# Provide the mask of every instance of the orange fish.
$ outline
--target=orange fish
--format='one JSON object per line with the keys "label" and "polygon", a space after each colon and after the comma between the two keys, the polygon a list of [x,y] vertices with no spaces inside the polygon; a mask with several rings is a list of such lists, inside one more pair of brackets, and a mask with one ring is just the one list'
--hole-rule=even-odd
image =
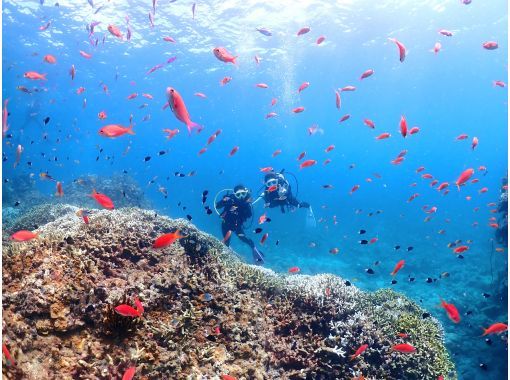
{"label": "orange fish", "polygon": [[56,191],[55,195],[61,197],[64,195],[62,184],[59,180],[56,184]]}
{"label": "orange fish", "polygon": [[237,380],[237,378],[230,375],[224,374],[222,375],[221,376],[221,380]]}
{"label": "orange fish", "polygon": [[164,129],[163,132],[167,133],[166,139],[167,138],[169,140],[173,138],[174,136],[180,132],[179,129],[172,129],[174,130],[168,129]]}
{"label": "orange fish", "polygon": [[193,128],[197,128],[200,129],[200,125],[192,121],[191,120],[188,111],[184,102],[182,98],[178,92],[174,89],[170,87],[166,88],[167,99],[168,97],[168,103],[170,107],[177,119],[186,124],[190,135]]}
{"label": "orange fish", "polygon": [[121,39],[123,38],[123,36],[119,29],[114,25],[110,24],[109,26],[108,24],[107,30],[114,36]]}
{"label": "orange fish", "polygon": [[136,318],[134,317],[139,317],[140,315],[139,311],[134,308],[130,306],[125,304],[118,305],[120,306],[115,307],[115,311],[122,316],[131,317]]}
{"label": "orange fish", "polygon": [[400,124],[399,124],[401,135],[405,138],[407,135],[407,120],[406,122],[405,116],[402,115],[400,120]]}
{"label": "orange fish", "polygon": [[459,192],[460,190],[460,186],[462,185],[469,180],[474,173],[474,169],[470,168],[462,172],[455,183],[455,184],[458,188]]}
{"label": "orange fish", "polygon": [[449,304],[441,298],[441,307],[443,307],[444,308],[446,312],[448,317],[455,323],[459,323],[460,321],[460,315],[457,309],[453,304]]}
{"label": "orange fish", "polygon": [[364,124],[373,129],[375,129],[375,124],[372,120],[368,119],[365,119],[363,120]]}
{"label": "orange fish", "polygon": [[483,336],[490,334],[499,334],[508,330],[508,328],[507,324],[498,322],[493,324],[486,329],[482,329],[484,330]]}
{"label": "orange fish", "polygon": [[217,47],[213,49],[213,52],[217,59],[223,62],[227,63],[231,63],[235,65],[236,63],[235,61],[238,56],[234,56],[230,53],[223,47]]}
{"label": "orange fish", "polygon": [[2,351],[6,359],[8,367],[9,366],[15,366],[15,363],[6,345],[4,344],[2,344]]}
{"label": "orange fish", "polygon": [[87,59],[93,58],[92,57],[92,55],[81,50],[80,49],[79,53],[81,56]]}
{"label": "orange fish", "polygon": [[469,247],[464,245],[462,246],[460,246],[453,249],[454,253],[459,254],[464,252],[470,249],[469,248]]}
{"label": "orange fish", "polygon": [[134,376],[136,371],[136,367],[129,367],[125,372],[123,375],[122,380],[132,380]]}
{"label": "orange fish", "polygon": [[325,150],[326,153],[328,153],[334,149],[335,149],[335,145],[329,145]]}
{"label": "orange fish", "polygon": [[186,236],[181,235],[179,230],[176,231],[171,233],[169,233],[162,235],[156,239],[153,245],[153,248],[164,248],[170,245],[176,241],[177,240],[185,237]]}
{"label": "orange fish", "polygon": [[223,243],[225,243],[229,241],[231,237],[232,231],[230,230],[228,230],[223,239]]}
{"label": "orange fish", "polygon": [[298,273],[300,272],[300,268],[296,266],[289,268],[288,272],[291,273]]}
{"label": "orange fish", "polygon": [[266,173],[273,171],[273,168],[271,167],[264,167],[260,169],[261,172]]}
{"label": "orange fish", "polygon": [[362,73],[361,77],[360,75],[360,80],[362,80],[371,76],[374,74],[374,70],[373,69],[369,69]]}
{"label": "orange fish", "polygon": [[229,156],[232,156],[236,154],[239,149],[239,146],[234,146],[236,147],[233,147],[229,154]]}
{"label": "orange fish", "polygon": [[399,58],[400,62],[404,62],[406,55],[406,49],[404,45],[401,42],[394,38],[389,38],[389,40],[393,42],[397,45],[399,52]]}
{"label": "orange fish", "polygon": [[383,133],[376,137],[377,140],[387,139],[387,138],[391,137],[391,134],[386,132],[384,133]]}
{"label": "orange fish", "polygon": [[355,192],[360,188],[360,185],[354,185],[351,190],[350,193],[351,195]]}
{"label": "orange fish", "polygon": [[220,85],[223,86],[228,83],[232,80],[232,77],[225,77],[220,81]]}
{"label": "orange fish", "polygon": [[114,138],[119,137],[126,134],[135,135],[134,131],[133,130],[133,126],[131,125],[128,127],[124,127],[120,125],[116,124],[110,124],[100,128],[98,132],[101,136],[109,138]]}
{"label": "orange fish", "polygon": [[398,344],[391,347],[391,351],[395,351],[403,353],[414,353],[416,350],[416,348],[409,344],[406,343],[402,344]]}
{"label": "orange fish", "polygon": [[37,72],[34,71],[24,72],[24,77],[28,79],[35,80],[47,80],[46,75],[48,74],[41,74]]}
{"label": "orange fish", "polygon": [[353,360],[361,354],[368,348],[368,344],[362,344],[355,352],[355,353],[350,356],[350,360],[352,361]]}
{"label": "orange fish", "polygon": [[34,233],[30,231],[25,230],[21,230],[16,232],[10,236],[10,240],[18,242],[23,242],[31,240],[38,237],[38,233]]}
{"label": "orange fish", "polygon": [[48,55],[50,54],[46,55],[45,55],[43,59],[46,62],[50,64],[55,64],[57,62],[55,57],[52,55]]}
{"label": "orange fish", "polygon": [[310,167],[316,164],[318,162],[315,160],[307,160],[303,162],[302,162],[299,167],[301,169],[308,167]]}
{"label": "orange fish", "polygon": [[304,111],[306,109],[302,106],[298,107],[297,107],[292,110],[293,113],[300,113]]}
{"label": "orange fish", "polygon": [[267,84],[263,83],[259,83],[255,85],[256,87],[266,89],[269,87]]}
{"label": "orange fish", "polygon": [[111,199],[107,196],[103,194],[99,193],[94,189],[92,194],[90,196],[95,199],[98,204],[107,209],[114,209],[114,205]]}
{"label": "orange fish", "polygon": [[390,275],[395,276],[399,270],[403,268],[405,264],[405,262],[404,260],[400,260],[395,266],[393,270],[390,274]]}

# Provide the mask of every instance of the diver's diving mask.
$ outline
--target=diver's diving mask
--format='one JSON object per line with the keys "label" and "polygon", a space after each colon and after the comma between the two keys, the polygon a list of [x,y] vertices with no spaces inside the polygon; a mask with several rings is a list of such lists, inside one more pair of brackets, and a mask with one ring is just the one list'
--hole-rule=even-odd
{"label": "diver's diving mask", "polygon": [[276,178],[272,178],[268,180],[267,181],[265,184],[267,188],[269,188],[273,186],[277,186],[278,184],[278,179]]}
{"label": "diver's diving mask", "polygon": [[234,196],[238,199],[242,199],[246,198],[249,192],[248,189],[240,189],[234,192]]}

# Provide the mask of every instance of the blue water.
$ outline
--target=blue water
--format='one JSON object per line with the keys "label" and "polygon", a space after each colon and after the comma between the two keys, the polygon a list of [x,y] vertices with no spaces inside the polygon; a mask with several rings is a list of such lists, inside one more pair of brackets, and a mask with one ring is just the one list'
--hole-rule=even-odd
{"label": "blue water", "polygon": [[[3,99],[9,99],[9,137],[3,138],[4,179],[46,172],[66,185],[83,174],[109,175],[125,171],[139,182],[156,211],[176,218],[191,215],[193,223],[221,239],[220,218],[205,212],[201,200],[203,190],[209,190],[208,206],[217,192],[241,183],[255,191],[264,184],[260,168],[269,166],[295,174],[299,185],[298,200],[311,203],[318,223],[316,228],[305,227],[306,210],[281,214],[278,208],[264,210],[262,201],[255,204],[253,225],[245,230],[258,244],[262,234],[252,233],[264,211],[273,221],[262,226],[270,238],[260,248],[266,255],[265,266],[283,272],[296,265],[306,274],[335,273],[368,291],[390,286],[419,302],[444,323],[447,346],[454,359],[461,379],[501,379],[507,374],[507,341],[494,335],[490,346],[480,336],[482,326],[507,321],[507,297],[499,298],[497,286],[507,282],[507,252],[494,252],[489,203],[498,201],[507,166],[507,88],[493,87],[493,80],[507,81],[507,2],[500,0],[463,5],[460,1],[341,1],[336,4],[324,1],[218,1],[196,2],[196,16],[192,18],[192,1],[158,1],[153,29],[147,17],[152,8],[151,1],[103,2],[91,6],[85,1],[44,1],[3,1]],[[194,121],[204,126],[203,132],[190,136],[169,109],[162,110],[168,85],[180,92]],[[96,132],[107,123],[128,125],[132,113],[136,134],[108,140]],[[438,306],[439,296],[456,305],[463,321],[454,325]],[[461,172],[472,167],[480,181],[457,190],[453,184]],[[240,57],[236,66],[218,61],[211,51],[221,45]],[[429,186],[430,181],[420,178],[425,172],[451,184],[446,197]],[[463,259],[458,259],[446,245],[458,239],[473,241]],[[131,41],[116,39],[105,28],[114,23],[126,34],[125,16],[130,16]],[[419,126],[421,132],[403,139],[398,128],[401,115],[405,115],[410,127]],[[358,87],[355,92],[342,92],[342,109],[336,110],[334,90],[349,85]],[[233,236],[232,247],[250,262],[251,250]],[[318,165],[300,170],[296,158],[302,151]],[[47,74],[48,81],[31,81],[22,77],[27,70]],[[392,286],[389,273],[400,259],[407,261]],[[223,131],[202,156],[197,153],[218,128]],[[403,42],[408,50],[403,64],[391,36]],[[54,182],[36,181],[40,190],[53,198]],[[19,167],[12,169],[18,143],[25,147]],[[424,205],[438,207],[430,222],[425,222]],[[179,128],[181,133],[168,142],[162,130]],[[483,41],[496,40],[500,48],[491,51],[482,48]],[[401,166],[389,163],[404,149],[408,151]],[[176,56],[175,61],[148,75],[149,69]],[[19,85],[42,90],[29,95],[16,89]],[[360,74],[371,67],[376,74],[360,82]],[[46,53],[57,57],[54,66],[42,61]],[[376,244],[360,245],[357,240],[378,237]],[[90,37],[86,26],[95,21],[101,22]],[[322,131],[310,136],[306,130],[315,123]],[[297,38],[298,29],[311,25],[311,32]],[[274,34],[270,38],[255,31],[264,26]],[[391,138],[379,141],[374,138],[382,132],[390,132]],[[363,124],[365,117],[376,122],[374,131]],[[174,177],[174,172],[196,172],[196,176]],[[438,34],[440,28],[454,31],[452,38]],[[430,51],[438,41],[443,49],[436,55]],[[310,87],[298,94],[298,86],[307,80]],[[222,87],[219,82],[226,75],[234,79]],[[470,149],[473,135],[480,140],[475,150]],[[306,111],[296,115],[290,110],[303,105]],[[320,47],[314,42],[322,34],[327,39]],[[72,64],[77,68],[74,81],[68,72]],[[102,122],[96,115],[104,110],[109,117]],[[455,140],[462,132],[470,136],[466,141]],[[166,200],[158,189],[161,185],[169,192]],[[81,57],[79,50],[92,54],[91,60]],[[269,84],[267,90],[255,87],[256,82]],[[421,194],[413,202],[405,202],[413,193]],[[37,30],[50,20],[52,25],[45,31]],[[228,157],[232,147],[240,146],[236,155]],[[345,113],[352,116],[342,124],[338,121]],[[348,195],[355,183],[361,186],[353,195]],[[165,36],[174,37],[177,43],[163,42]],[[195,91],[207,94],[206,100],[193,95]],[[265,119],[268,112],[277,112],[277,118]],[[323,152],[331,143],[337,148],[328,153]],[[152,101],[141,96],[142,92],[154,95]],[[140,95],[131,101],[126,99],[132,92]],[[80,85],[86,89],[82,95],[75,93]],[[448,278],[438,278],[445,270],[451,274]],[[283,152],[273,159],[272,153],[279,148]],[[477,171],[480,165],[487,166],[487,173]],[[340,250],[336,256],[328,252],[334,247]],[[423,165],[427,169],[418,175],[416,169]],[[375,275],[367,275],[366,268],[373,268]],[[438,279],[430,284],[424,280],[428,277]],[[279,102],[271,108],[271,98]],[[478,368],[484,362],[488,370]]]}

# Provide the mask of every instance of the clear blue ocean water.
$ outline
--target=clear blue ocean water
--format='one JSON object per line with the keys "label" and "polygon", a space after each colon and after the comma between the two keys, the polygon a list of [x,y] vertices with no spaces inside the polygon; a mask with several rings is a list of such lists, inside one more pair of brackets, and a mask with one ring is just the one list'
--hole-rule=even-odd
{"label": "clear blue ocean water", "polygon": [[[201,194],[207,189],[210,208],[216,192],[243,183],[256,196],[263,184],[263,166],[286,171],[299,200],[311,203],[318,224],[314,229],[306,225],[306,209],[282,214],[278,208],[265,209],[262,201],[253,205],[254,221],[245,231],[265,254],[265,266],[281,273],[297,265],[303,274],[334,273],[369,291],[389,286],[419,302],[443,323],[447,346],[456,364],[460,379],[503,379],[507,373],[507,341],[494,335],[490,346],[481,336],[481,327],[507,320],[507,247],[495,244],[489,203],[499,201],[502,177],[507,176],[507,88],[492,85],[496,79],[507,83],[507,1],[474,1],[467,5],[457,0],[407,1],[197,1],[193,19],[191,1],[157,1],[153,28],[150,23],[151,1],[63,1],[34,1],[3,1],[3,99],[9,99],[9,130],[3,140],[3,180],[47,172],[66,186],[79,176],[89,174],[108,176],[125,171],[139,183],[155,211],[175,218],[190,215],[196,226],[222,239],[219,216],[205,213]],[[166,87],[174,87],[184,99],[192,119],[205,129],[190,136],[166,105]],[[109,123],[128,125],[132,113],[135,134],[107,140],[97,130]],[[463,320],[453,324],[439,305],[439,296],[456,305]],[[474,167],[479,183],[468,183],[459,190],[453,185],[461,172]],[[219,61],[211,51],[221,45],[237,56],[237,66]],[[425,172],[450,185],[447,196],[430,186],[430,180],[420,178]],[[419,126],[419,133],[403,138],[398,130],[401,114],[406,116],[409,127]],[[446,245],[459,239],[470,244],[460,260]],[[251,250],[234,236],[231,247],[251,263]],[[318,164],[301,170],[296,157],[303,151]],[[37,187],[51,198],[55,190],[55,183],[37,180]],[[400,63],[397,46],[387,38],[396,38],[408,48],[405,61]],[[260,234],[253,233],[263,212],[272,219]],[[341,92],[341,109],[335,107],[335,91],[350,84],[357,90]],[[29,71],[47,74],[47,81],[31,81],[22,75]],[[402,258],[406,263],[391,285],[390,271]],[[223,130],[202,156],[197,154],[217,129]],[[113,23],[125,34],[122,40],[113,37],[106,28]],[[24,147],[19,166],[13,169],[18,143]],[[498,41],[499,49],[489,51],[481,46],[485,41]],[[403,149],[408,151],[400,166],[390,163]],[[167,140],[162,129],[181,129],[173,139]],[[438,208],[427,223],[424,206]],[[42,61],[47,53],[57,58],[54,65]],[[358,240],[378,237],[377,243],[362,245]],[[360,81],[360,74],[371,68],[375,74]],[[362,123],[365,118],[375,121],[374,131]],[[437,55],[430,51],[437,41],[443,46]],[[297,31],[308,25],[312,31],[298,37]],[[375,139],[383,131],[392,134],[388,140]],[[176,177],[174,172],[193,172],[194,176]],[[72,64],[77,69],[74,81],[68,74]],[[232,82],[220,87],[220,79],[229,76]],[[265,231],[270,234],[264,245],[258,244]],[[311,136],[307,130],[315,124],[320,130]],[[472,137],[479,138],[479,146],[471,150]],[[450,37],[438,33],[442,28],[454,32]],[[310,86],[298,94],[301,83],[310,82]],[[306,108],[301,114],[291,111],[300,105]],[[127,15],[132,36],[127,42]],[[100,111],[107,112],[107,120],[97,118]],[[470,136],[464,141],[455,140],[461,133]],[[150,74],[146,73],[157,64],[164,66]],[[89,60],[80,55],[79,50],[92,54]],[[240,150],[230,158],[229,152],[237,145]],[[406,202],[413,193],[421,194],[414,201]],[[256,31],[264,26],[273,36]],[[315,42],[320,35],[327,37],[321,45]],[[324,150],[333,143],[336,148],[327,154]],[[268,112],[277,112],[277,117],[266,119]],[[348,113],[351,117],[340,124],[339,119]],[[351,188],[358,183],[359,190],[350,195]],[[166,200],[158,187],[169,191]],[[100,22],[90,34],[90,23]],[[206,99],[195,96],[195,92],[206,93]],[[131,93],[139,93],[135,99],[126,99]],[[153,99],[142,98],[142,93],[151,94]],[[337,255],[329,253],[332,248],[340,249]],[[31,94],[16,88],[24,85]],[[266,82],[268,89],[254,86]],[[173,36],[175,43],[162,40]],[[278,148],[282,154],[271,157]]]}

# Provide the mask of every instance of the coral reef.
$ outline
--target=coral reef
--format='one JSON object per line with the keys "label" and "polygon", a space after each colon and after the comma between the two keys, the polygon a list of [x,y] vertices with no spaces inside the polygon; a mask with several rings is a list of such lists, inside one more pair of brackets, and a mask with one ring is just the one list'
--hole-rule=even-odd
{"label": "coral reef", "polygon": [[[138,208],[95,211],[88,226],[76,217],[71,206],[57,206],[63,208],[68,207],[69,212],[38,228],[40,238],[24,243],[3,242],[3,275],[4,339],[17,363],[15,367],[3,367],[5,379],[105,379],[120,378],[125,370],[132,365],[137,366],[137,375],[147,379],[216,379],[225,373],[240,379],[351,379],[362,375],[369,379],[437,379],[440,374],[446,379],[456,379],[455,369],[443,344],[443,334],[440,324],[416,304],[400,294],[385,290],[374,293],[365,293],[336,276],[279,275],[267,269],[243,263],[234,253],[215,238],[198,230],[186,220],[172,220]],[[134,296],[139,296],[146,312],[140,317],[123,317],[112,310],[121,303],[131,304]],[[155,250],[151,245],[157,236],[177,229],[186,236],[165,249]],[[391,351],[391,346],[405,341],[416,347],[416,353],[406,354]],[[349,358],[361,344],[369,344],[368,349],[354,361]],[[398,332],[408,334],[407,338],[397,337]]]}

